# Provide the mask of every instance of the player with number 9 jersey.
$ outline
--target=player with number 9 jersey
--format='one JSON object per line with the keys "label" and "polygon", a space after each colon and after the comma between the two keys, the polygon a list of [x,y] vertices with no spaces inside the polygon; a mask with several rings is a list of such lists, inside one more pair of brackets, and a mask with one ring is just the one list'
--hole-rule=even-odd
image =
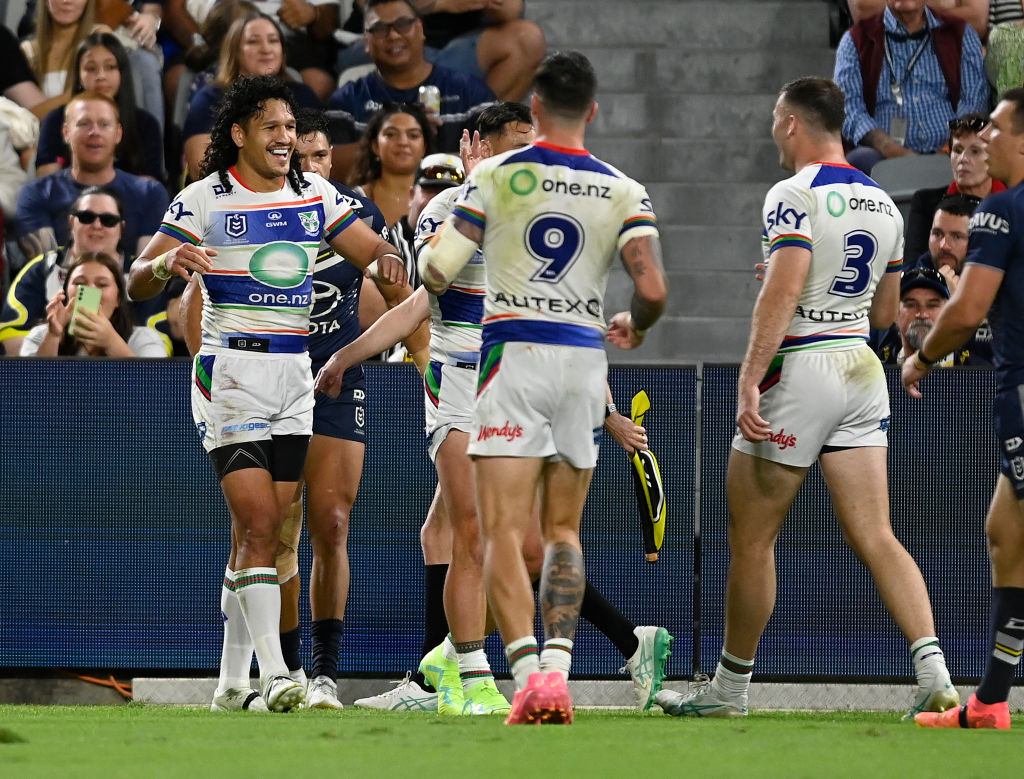
{"label": "player with number 9 jersey", "polygon": [[813,258],[801,296],[779,352],[783,354],[814,349],[848,349],[867,340],[869,333],[868,316],[876,286],[884,273],[902,271],[903,218],[890,197],[871,179],[851,166],[816,162],[805,167],[795,175],[773,186],[765,197],[763,247],[765,263],[774,251],[787,245],[811,250]]}
{"label": "player with number 9 jersey", "polygon": [[[474,171],[457,204],[454,215],[483,230],[488,292],[484,303],[483,348],[502,342],[518,341],[602,348],[605,328],[603,301],[608,273],[616,254],[631,238],[658,235],[654,210],[643,186],[583,150],[565,149],[541,142],[485,160]],[[488,222],[488,210],[497,205],[502,218]]]}

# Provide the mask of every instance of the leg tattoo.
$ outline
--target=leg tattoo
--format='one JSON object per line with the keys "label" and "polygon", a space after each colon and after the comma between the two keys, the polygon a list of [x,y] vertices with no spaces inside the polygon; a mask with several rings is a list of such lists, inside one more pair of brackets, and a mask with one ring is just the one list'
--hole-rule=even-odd
{"label": "leg tattoo", "polygon": [[540,592],[542,613],[546,639],[561,638],[573,640],[586,583],[583,559],[581,551],[572,545],[564,542],[553,544],[548,550],[545,557]]}

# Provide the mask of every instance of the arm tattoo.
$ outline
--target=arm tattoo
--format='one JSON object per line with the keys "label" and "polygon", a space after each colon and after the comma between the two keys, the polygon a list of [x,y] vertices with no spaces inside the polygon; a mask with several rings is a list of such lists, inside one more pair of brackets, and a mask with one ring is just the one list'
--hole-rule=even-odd
{"label": "arm tattoo", "polygon": [[565,542],[554,544],[549,548],[545,557],[540,593],[541,605],[546,639],[561,638],[573,640],[586,583],[583,558],[580,550]]}

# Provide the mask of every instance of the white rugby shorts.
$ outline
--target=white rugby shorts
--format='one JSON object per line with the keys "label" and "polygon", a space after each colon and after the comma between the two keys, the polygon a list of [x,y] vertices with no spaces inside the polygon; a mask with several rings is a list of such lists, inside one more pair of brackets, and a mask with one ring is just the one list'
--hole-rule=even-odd
{"label": "white rugby shorts", "polygon": [[812,350],[783,355],[777,376],[771,371],[762,385],[759,414],[770,424],[773,434],[770,440],[756,443],[748,441],[737,431],[732,443],[733,449],[776,462],[796,466],[810,466],[818,457],[823,446],[844,447],[886,446],[890,412],[888,394],[882,365],[872,350],[864,343],[851,349],[841,350]]}
{"label": "white rugby shorts", "polygon": [[[472,423],[468,453],[473,456],[536,457],[556,461],[564,460],[578,470],[593,468],[597,461],[599,436],[603,427],[607,370],[607,358],[603,349],[517,342],[503,344],[501,358],[481,377]],[[482,355],[480,371],[484,371],[489,360]]]}
{"label": "white rugby shorts", "polygon": [[426,422],[425,431],[428,438],[428,451],[431,461],[435,460],[437,451],[449,433],[453,430],[469,433],[471,428],[471,418],[474,405],[477,380],[477,371],[475,366],[471,368],[442,364],[440,368],[440,379],[436,406],[432,403],[429,393],[425,393],[425,414]]}
{"label": "white rugby shorts", "polygon": [[199,354],[193,361],[191,396],[192,414],[206,452],[222,446],[250,441],[267,440],[280,435],[312,435],[314,399],[310,359],[307,353],[276,355],[220,351],[215,354]]}

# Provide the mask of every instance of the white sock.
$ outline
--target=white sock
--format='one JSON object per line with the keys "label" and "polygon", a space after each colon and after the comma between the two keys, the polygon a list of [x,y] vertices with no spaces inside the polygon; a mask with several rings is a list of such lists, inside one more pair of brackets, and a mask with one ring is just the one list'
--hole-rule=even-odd
{"label": "white sock", "polygon": [[221,594],[221,607],[224,631],[218,685],[218,692],[239,688],[249,688],[253,651],[253,644],[237,595],[234,590],[235,573],[226,567]]}
{"label": "white sock", "polygon": [[910,649],[919,686],[930,688],[943,683],[949,683],[949,674],[945,662],[944,655],[939,645],[937,637],[922,637],[912,643]]}
{"label": "white sock", "polygon": [[721,693],[730,698],[746,697],[748,693],[754,660],[740,658],[732,655],[723,649],[713,680],[713,686]]}
{"label": "white sock", "polygon": [[455,662],[458,658],[458,654],[452,639],[451,633],[448,633],[442,643],[442,649],[443,655],[447,660]]}
{"label": "white sock", "polygon": [[540,656],[540,668],[542,672],[547,673],[555,671],[562,673],[563,677],[568,680],[572,659],[573,640],[561,639],[547,639]]}
{"label": "white sock", "polygon": [[281,610],[280,591],[275,568],[250,568],[237,571],[235,575],[236,593],[253,641],[260,673],[261,685],[270,678],[288,674],[280,644],[280,614]]}
{"label": "white sock", "polygon": [[517,691],[525,688],[531,674],[540,671],[540,663],[536,638],[532,635],[520,638],[506,644],[505,650],[511,672],[514,678]]}
{"label": "white sock", "polygon": [[485,652],[482,648],[458,654],[458,664],[460,676],[464,693],[468,695],[470,690],[480,683],[488,679],[493,679],[493,675]]}

